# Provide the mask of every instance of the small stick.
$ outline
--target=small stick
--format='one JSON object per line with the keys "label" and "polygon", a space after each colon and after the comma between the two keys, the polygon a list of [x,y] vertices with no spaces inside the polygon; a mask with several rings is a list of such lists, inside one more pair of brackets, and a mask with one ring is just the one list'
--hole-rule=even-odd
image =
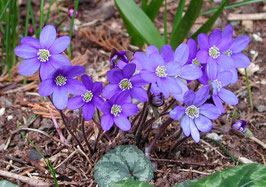
{"label": "small stick", "polygon": [[32,178],[27,177],[23,176],[13,173],[6,171],[0,170],[0,175],[4,177],[12,178],[18,180],[19,180],[32,186],[46,186],[48,187],[52,184],[43,181]]}
{"label": "small stick", "polygon": [[60,167],[60,166],[66,162],[71,158],[72,158],[77,151],[76,149],[75,151],[70,154],[65,160],[60,163],[55,167],[54,166],[54,170],[55,170]]}

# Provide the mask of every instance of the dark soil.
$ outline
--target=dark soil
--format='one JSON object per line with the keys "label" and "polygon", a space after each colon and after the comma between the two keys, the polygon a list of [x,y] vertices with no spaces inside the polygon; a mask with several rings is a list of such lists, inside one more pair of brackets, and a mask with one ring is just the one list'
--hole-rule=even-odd
{"label": "dark soil", "polygon": [[[33,157],[28,155],[35,149],[22,137],[27,136],[40,150],[45,157],[50,159],[56,170],[60,186],[96,186],[93,177],[93,166],[105,152],[119,145],[135,144],[134,126],[130,132],[124,132],[113,129],[107,133],[109,140],[101,134],[97,150],[93,156],[89,156],[87,148],[85,156],[75,148],[64,145],[58,141],[59,137],[52,121],[51,116],[47,107],[48,99],[41,100],[38,94],[38,76],[28,77],[28,85],[23,85],[23,77],[17,74],[14,67],[13,72],[14,81],[10,84],[4,71],[0,78],[0,116],[0,166],[1,170],[24,175],[48,182],[53,183],[53,179],[48,173],[48,168],[39,162],[35,162]],[[72,41],[73,59],[72,63],[85,65],[87,73],[96,80],[108,83],[105,75],[109,68],[109,58],[111,49],[114,48],[135,51],[140,49],[129,45],[130,40],[113,1],[101,2],[97,4],[96,1],[81,1],[79,8],[80,15],[79,20],[79,30],[74,32],[74,37]],[[180,122],[173,122],[167,129],[163,137],[157,142],[157,146],[151,157],[155,167],[154,179],[149,183],[159,187],[167,187],[186,180],[202,178],[217,171],[236,165],[223,149],[214,142],[206,139],[197,144],[190,138],[186,139],[175,151],[170,151],[177,141],[176,137],[179,131]],[[234,85],[230,85],[230,89],[238,95],[240,103],[236,106],[226,106],[227,113],[214,122],[214,127],[225,128],[231,125],[234,111],[238,113],[237,119],[242,119],[248,121],[248,127],[257,139],[266,142],[265,134],[266,126],[265,118],[266,110],[265,92],[266,88],[265,69],[265,38],[266,22],[253,20],[253,31],[246,29],[240,21],[232,22],[235,37],[241,35],[242,29],[251,38],[251,42],[246,50],[246,54],[251,58],[253,64],[259,67],[255,72],[254,67],[250,67],[251,73],[249,77],[251,86],[254,110],[250,108],[247,85],[245,76],[239,72],[239,81]],[[237,158],[245,158],[261,164],[265,164],[265,151],[260,145],[248,138],[241,138],[233,134],[224,134],[216,130],[212,130],[217,134],[222,136],[221,143]],[[214,26],[216,28],[223,28],[230,23],[227,19],[229,13],[256,13],[265,11],[265,3],[258,3],[238,8],[225,10]],[[73,111],[66,110],[65,112],[70,118],[73,130],[86,148],[77,118],[78,111]],[[86,124],[86,129],[91,146],[93,147],[99,131],[98,127],[92,121]],[[76,142],[68,133],[57,111],[49,105],[63,134],[71,144],[76,146]],[[141,142],[140,149],[144,151],[145,147],[149,145],[157,133],[159,129],[151,129],[148,137]],[[177,3],[171,0],[168,6],[169,11],[168,18],[168,26],[170,30]],[[160,14],[155,21],[156,26],[163,32],[163,9],[161,9]],[[50,23],[57,25],[59,21],[56,8],[51,11]],[[206,15],[197,20],[192,30],[196,30],[209,15]],[[25,5],[21,5],[21,25],[24,25]],[[20,181],[9,178],[7,179],[21,186],[30,186]],[[72,1],[66,1],[59,6],[66,9]],[[69,28],[70,18],[66,18],[63,28]],[[256,41],[253,34],[261,35],[262,41]],[[38,1],[33,1],[37,16],[38,8]],[[163,118],[153,123],[159,125],[167,119]],[[18,132],[18,126],[30,129]],[[204,11],[210,7],[209,3],[204,3]],[[169,105],[169,101],[159,109],[162,110]],[[59,33],[63,36],[62,27],[58,26]],[[66,13],[62,13],[63,17],[67,17]],[[45,136],[40,132],[46,132]],[[146,117],[151,118],[151,114]],[[0,176],[0,180],[5,179]]]}

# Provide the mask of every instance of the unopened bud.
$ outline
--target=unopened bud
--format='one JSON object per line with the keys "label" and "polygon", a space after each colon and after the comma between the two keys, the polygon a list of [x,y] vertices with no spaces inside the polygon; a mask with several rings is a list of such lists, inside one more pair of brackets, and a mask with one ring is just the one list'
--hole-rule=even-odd
{"label": "unopened bud", "polygon": [[163,95],[162,93],[157,93],[159,94],[152,94],[152,104],[157,107],[159,107],[163,105],[164,104],[164,100]]}

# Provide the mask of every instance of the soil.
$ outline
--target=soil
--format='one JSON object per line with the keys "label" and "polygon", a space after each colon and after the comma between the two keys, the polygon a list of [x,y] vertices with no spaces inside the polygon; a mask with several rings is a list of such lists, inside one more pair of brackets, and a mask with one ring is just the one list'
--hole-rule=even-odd
{"label": "soil", "polygon": [[[53,180],[46,166],[37,158],[33,146],[23,137],[28,137],[39,149],[43,155],[51,160],[56,172],[60,186],[97,186],[93,177],[93,165],[100,159],[103,154],[119,145],[131,144],[136,145],[135,136],[136,125],[128,132],[122,132],[115,128],[103,135],[94,122],[85,122],[85,128],[90,144],[93,148],[100,131],[100,140],[95,153],[90,156],[81,132],[81,125],[77,118],[79,111],[64,110],[65,114],[70,117],[71,127],[84,146],[84,154],[77,149],[76,142],[66,129],[58,113],[49,102],[48,98],[40,98],[38,94],[38,76],[32,76],[27,79],[28,84],[23,86],[23,77],[17,74],[17,65],[12,69],[13,81],[9,83],[6,72],[2,72],[0,79],[0,164],[1,170],[24,175],[30,178],[36,178],[52,184]],[[237,94],[240,103],[236,106],[226,106],[226,113],[214,122],[214,126],[224,129],[231,125],[233,113],[237,111],[237,119],[242,119],[248,121],[248,127],[255,137],[263,142],[266,142],[265,132],[266,128],[266,103],[265,96],[266,84],[264,63],[266,58],[265,49],[266,21],[253,20],[251,30],[241,21],[228,22],[228,13],[236,13],[251,14],[265,11],[266,3],[257,3],[251,5],[225,10],[215,24],[214,28],[223,28],[230,23],[234,26],[234,37],[239,36],[243,31],[252,39],[246,51],[254,66],[249,68],[250,74],[249,78],[252,94],[254,109],[250,108],[246,79],[243,73],[239,72],[239,81],[235,84],[228,87]],[[85,65],[87,73],[93,77],[94,81],[102,81],[105,85],[107,81],[105,76],[109,68],[110,53],[112,49],[136,51],[145,49],[146,45],[141,49],[130,45],[130,39],[127,33],[113,1],[84,1],[80,1],[79,11],[80,15],[76,22],[80,30],[75,30],[72,42],[73,59],[72,64]],[[197,144],[191,138],[185,139],[174,151],[170,149],[176,144],[180,125],[176,120],[167,129],[163,137],[157,142],[155,150],[151,155],[151,159],[154,165],[154,177],[150,184],[160,187],[167,187],[183,181],[194,179],[200,179],[215,172],[237,165],[219,145],[212,141],[202,138],[207,135],[203,133],[201,142]],[[221,143],[239,160],[246,158],[245,162],[255,162],[265,165],[265,151],[262,146],[248,138],[242,138],[231,133],[224,134],[217,130],[212,130],[217,135],[222,136]],[[139,148],[144,151],[145,147],[149,145],[158,132],[158,128],[150,128],[150,132],[146,139],[142,139]],[[169,1],[168,8],[168,31],[170,31],[177,5],[176,1]],[[63,135],[72,146],[62,144],[51,119],[51,113],[53,114]],[[70,19],[64,11],[62,15],[65,20],[58,28],[59,35],[63,35],[63,28],[68,34]],[[157,27],[163,34],[163,7],[155,21]],[[59,21],[56,8],[51,10],[50,24],[58,25]],[[191,30],[195,31],[210,16],[209,15],[199,17]],[[21,14],[20,25],[24,25],[26,10],[25,4],[20,4]],[[0,177],[0,180],[7,179],[21,186],[30,186],[30,185],[11,178]],[[58,5],[63,10],[67,10],[72,1],[64,1]],[[38,15],[39,1],[35,0],[33,4],[36,15]],[[159,126],[167,119],[163,117],[155,122],[153,126]],[[203,10],[210,8],[209,1],[204,4]],[[170,101],[167,100],[160,110],[168,106]],[[255,34],[261,37],[263,41],[257,41]],[[149,113],[147,119],[151,118],[153,114]],[[22,127],[25,130],[17,130]],[[218,6],[218,2],[213,5]]]}

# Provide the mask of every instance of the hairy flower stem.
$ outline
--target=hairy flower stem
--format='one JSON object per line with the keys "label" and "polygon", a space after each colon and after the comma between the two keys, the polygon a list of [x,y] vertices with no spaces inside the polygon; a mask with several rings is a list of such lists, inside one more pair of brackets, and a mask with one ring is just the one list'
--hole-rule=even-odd
{"label": "hairy flower stem", "polygon": [[90,155],[94,154],[93,153],[93,151],[88,141],[85,130],[85,121],[83,117],[82,119],[82,132],[87,146],[90,152]]}
{"label": "hairy flower stem", "polygon": [[180,146],[184,141],[185,143],[185,139],[186,141],[189,137],[184,136],[184,135],[181,129],[180,130],[178,134],[178,139],[175,145],[173,146],[172,147],[170,151],[171,153],[176,151],[179,146],[180,148]]}
{"label": "hairy flower stem", "polygon": [[[141,131],[142,127],[146,120],[145,116],[147,117],[146,111],[147,112],[148,112],[147,109],[147,107],[149,103],[149,101],[145,102],[140,116],[139,120],[138,120],[136,132],[135,131],[136,137],[135,139],[138,145],[139,142],[141,137],[141,133],[142,133]],[[150,83],[148,89],[147,93],[151,94],[150,93],[150,91],[151,85]]]}
{"label": "hairy flower stem", "polygon": [[58,110],[65,125],[65,126],[71,135],[76,141],[80,147],[83,152],[84,152],[84,149],[82,145],[76,136],[71,130],[71,129],[68,124],[67,119],[66,121],[67,118],[62,111],[58,109]]}
{"label": "hairy flower stem", "polygon": [[168,118],[168,120],[160,127],[160,131],[159,132],[156,136],[151,143],[148,148],[148,155],[150,155],[154,150],[156,141],[159,140],[164,133],[166,129],[171,123],[173,120],[174,119]]}

